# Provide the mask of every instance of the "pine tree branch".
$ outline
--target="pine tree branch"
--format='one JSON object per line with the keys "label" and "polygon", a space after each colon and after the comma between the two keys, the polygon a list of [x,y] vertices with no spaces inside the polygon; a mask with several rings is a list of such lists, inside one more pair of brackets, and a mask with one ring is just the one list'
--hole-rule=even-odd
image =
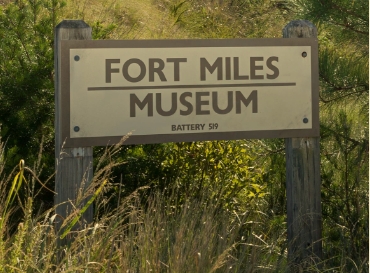
{"label": "pine tree branch", "polygon": [[333,24],[339,26],[344,27],[344,28],[355,32],[361,34],[365,35],[369,35],[369,32],[365,32],[365,31],[358,30],[353,27],[348,23],[347,24],[343,24],[336,22],[334,22],[332,21]]}
{"label": "pine tree branch", "polygon": [[[352,15],[352,16],[362,20],[364,21],[368,21],[368,18],[362,16],[352,11],[347,9],[343,9],[343,8],[337,5],[331,1],[329,3],[332,9],[335,10],[339,11],[341,14],[344,13],[349,14],[347,15]],[[319,0],[322,6],[325,6],[325,4],[328,4],[328,1],[326,0]]]}
{"label": "pine tree branch", "polygon": [[[358,14],[351,11],[347,9],[344,9],[331,1],[330,2],[329,4],[331,9],[338,11],[342,14],[345,13],[352,16],[365,22],[368,22],[368,18],[365,18]],[[369,32],[363,31],[356,29],[348,23],[345,24],[333,21],[334,20],[330,20],[331,23],[338,26],[343,27],[347,29],[355,32],[361,34],[365,35],[369,35]],[[327,1],[319,0],[322,6],[326,6],[327,3],[328,5]],[[344,18],[348,18],[345,16],[341,17]],[[366,26],[368,25],[367,23]]]}
{"label": "pine tree branch", "polygon": [[8,22],[14,27],[14,31],[24,50],[26,54],[27,58],[30,63],[32,62],[26,46],[22,38],[22,37],[18,31],[18,29],[16,25],[9,16],[7,16]]}
{"label": "pine tree branch", "polygon": [[337,100],[343,99],[343,98],[351,96],[358,93],[363,93],[369,90],[359,90],[361,91],[356,91],[349,93],[348,93],[344,95],[333,98],[328,100],[329,99],[324,99],[321,94],[319,94],[320,100],[325,103],[329,103]]}
{"label": "pine tree branch", "polygon": [[353,89],[364,88],[361,90],[357,90],[334,98],[329,100],[325,99],[319,93],[320,100],[325,103],[329,103],[336,100],[342,99],[349,96],[360,93],[369,92],[368,85],[362,84],[364,85],[352,86],[345,87],[341,86],[338,86],[331,82],[324,74],[320,73],[320,78],[326,82],[333,90],[334,91],[344,91]]}
{"label": "pine tree branch", "polygon": [[334,135],[336,135],[336,136],[351,142],[354,146],[354,147],[362,144],[362,142],[363,142],[368,145],[368,140],[363,138],[361,142],[357,140],[344,135],[335,130],[333,130],[326,126],[324,126],[325,130],[327,130]]}

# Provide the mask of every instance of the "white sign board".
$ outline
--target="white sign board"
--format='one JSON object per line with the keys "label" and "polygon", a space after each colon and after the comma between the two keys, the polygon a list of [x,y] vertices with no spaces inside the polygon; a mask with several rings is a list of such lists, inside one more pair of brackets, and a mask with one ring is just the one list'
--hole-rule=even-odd
{"label": "white sign board", "polygon": [[186,141],[224,139],[318,136],[318,97],[317,40],[311,39],[249,39],[247,40],[178,40],[154,41],[62,41],[62,87],[63,131],[67,146],[91,146],[113,144],[126,134],[133,132],[126,144],[139,143],[156,143],[172,141]]}

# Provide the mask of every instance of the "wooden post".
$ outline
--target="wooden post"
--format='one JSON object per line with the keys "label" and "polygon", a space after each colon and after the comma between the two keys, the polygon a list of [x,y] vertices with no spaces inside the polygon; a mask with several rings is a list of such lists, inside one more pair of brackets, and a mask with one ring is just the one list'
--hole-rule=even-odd
{"label": "wooden post", "polygon": [[[64,218],[74,211],[72,204],[76,206],[77,197],[86,189],[91,182],[93,175],[93,160],[92,147],[76,148],[63,148],[64,139],[61,139],[61,103],[60,98],[64,90],[61,90],[61,66],[60,62],[61,54],[60,40],[89,40],[92,38],[91,33],[91,27],[81,20],[64,20],[56,26],[55,33],[55,51],[54,55],[55,67],[55,146],[56,170],[55,187],[56,195],[54,201],[56,208],[56,213]],[[89,207],[81,219],[87,223],[93,222],[93,208]],[[58,231],[60,226],[61,220],[57,225]],[[85,204],[81,203],[80,208]]]}
{"label": "wooden post", "polygon": [[[319,137],[311,138],[290,138],[285,140],[286,152],[286,176],[287,198],[287,217],[288,239],[288,260],[291,267],[289,272],[307,272],[312,265],[320,263],[322,259],[322,230],[321,191],[320,168],[320,146]],[[317,29],[311,22],[300,20],[290,22],[283,30],[283,38],[317,38]]]}

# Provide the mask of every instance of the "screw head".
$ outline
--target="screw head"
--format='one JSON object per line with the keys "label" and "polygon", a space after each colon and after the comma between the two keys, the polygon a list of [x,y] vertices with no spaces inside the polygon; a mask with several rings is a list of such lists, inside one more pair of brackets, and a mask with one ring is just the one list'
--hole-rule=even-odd
{"label": "screw head", "polygon": [[81,58],[77,55],[73,57],[75,58],[74,59],[75,61],[79,61],[80,59]]}
{"label": "screw head", "polygon": [[303,123],[308,123],[309,120],[306,118],[304,118],[303,121]]}
{"label": "screw head", "polygon": [[303,58],[307,57],[307,52],[302,52],[302,57],[305,57]]}
{"label": "screw head", "polygon": [[75,126],[74,129],[75,132],[79,132],[80,131],[80,127],[79,126]]}

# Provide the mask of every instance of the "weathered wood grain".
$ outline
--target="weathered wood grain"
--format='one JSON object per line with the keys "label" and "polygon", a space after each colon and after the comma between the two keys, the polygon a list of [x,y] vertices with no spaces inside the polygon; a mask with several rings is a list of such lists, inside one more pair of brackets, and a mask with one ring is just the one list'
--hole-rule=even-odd
{"label": "weathered wood grain", "polygon": [[[319,137],[314,138],[290,138],[285,140],[286,152],[287,221],[288,235],[288,259],[292,266],[289,272],[307,272],[314,263],[320,263],[322,256],[322,222],[321,199],[320,158],[320,144]],[[283,30],[283,38],[317,38],[317,29],[311,22],[300,20],[290,22]]]}
{"label": "weathered wood grain", "polygon": [[[91,33],[91,27],[87,25],[84,21],[78,20],[64,20],[55,28],[55,52],[54,56],[55,62],[55,160],[56,175],[55,182],[55,189],[56,193],[54,201],[56,208],[56,213],[64,218],[73,213],[74,209],[72,205],[82,207],[85,202],[83,201],[78,204],[78,199],[90,183],[93,176],[93,160],[92,147],[76,148],[63,148],[63,139],[61,139],[61,128],[62,124],[61,115],[61,102],[60,100],[62,92],[61,85],[60,49],[60,40],[88,40],[92,38]],[[91,223],[93,220],[93,209],[91,206],[83,215],[82,220],[86,223]]]}

